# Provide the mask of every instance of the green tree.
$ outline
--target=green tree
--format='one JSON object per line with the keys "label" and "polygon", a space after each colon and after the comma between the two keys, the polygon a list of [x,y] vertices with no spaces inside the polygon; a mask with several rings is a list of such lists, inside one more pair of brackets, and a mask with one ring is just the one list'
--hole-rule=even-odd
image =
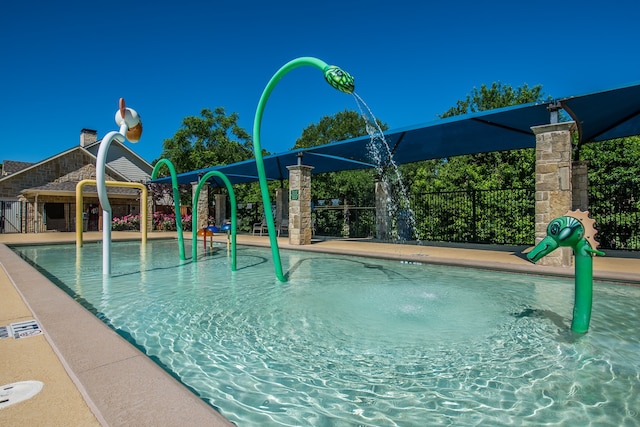
{"label": "green tree", "polygon": [[[447,192],[511,188],[533,188],[535,184],[535,149],[530,149],[482,153],[425,161],[403,168],[403,173],[411,174],[411,197],[419,203],[423,194],[429,192]],[[475,207],[482,206],[481,210],[476,209],[476,214],[483,211],[492,212],[493,216],[486,219],[492,224],[484,228],[482,221],[471,210],[460,207],[463,202],[444,204],[444,210],[432,215],[422,212],[425,208],[420,206],[414,208],[419,213],[417,227],[422,237],[429,239],[445,230],[449,230],[447,235],[456,235],[461,240],[472,238],[489,241],[497,241],[498,237],[492,235],[493,231],[506,228],[513,230],[512,235],[524,236],[533,231],[530,215],[524,212],[516,218],[504,217],[498,213],[503,211],[505,200],[485,200],[481,198],[482,193],[475,193]],[[474,88],[468,95],[442,114],[441,118],[473,113],[543,100],[542,86],[538,85],[533,87],[526,85],[516,88],[500,83],[494,83],[490,86],[483,85],[479,88]],[[453,192],[442,197],[450,199],[455,196]]]}
{"label": "green tree", "polygon": [[[341,203],[356,206],[369,206],[373,203],[374,181],[374,170],[355,170],[347,171],[332,172],[315,175],[312,182],[312,200],[340,199]],[[325,116],[316,124],[312,124],[303,130],[301,137],[296,142],[293,149],[304,148],[327,144],[361,136],[367,135],[367,122],[360,114],[354,111],[345,110],[332,116]],[[346,235],[344,224],[349,222],[343,217],[344,211],[328,211],[317,217],[317,228],[332,234],[344,232]],[[372,215],[371,218],[360,218],[360,222],[374,222]],[[383,131],[389,127],[378,120],[378,124]],[[358,234],[357,230],[351,229],[351,235]]]}
{"label": "green tree", "polygon": [[479,89],[475,88],[467,95],[465,99],[457,101],[455,106],[444,112],[440,117],[444,118],[471,113],[489,110],[539,101],[543,99],[542,85],[537,85],[530,88],[527,84],[515,89],[509,85],[505,85],[499,82],[495,82],[488,88],[484,83]]}
{"label": "green tree", "polygon": [[[459,190],[469,188],[481,189],[511,187],[531,188],[535,182],[535,150],[529,149],[508,151],[481,153],[427,161],[413,167],[421,179],[415,179],[414,191],[440,191]],[[439,116],[443,118],[534,102],[542,101],[544,97],[541,85],[530,87],[526,84],[518,88],[494,82],[491,86],[482,85],[480,89],[475,88],[464,99],[457,101],[455,105]]]}
{"label": "green tree", "polygon": [[181,127],[172,138],[166,139],[163,143],[163,150],[160,157],[170,160],[174,165],[178,173],[219,165],[235,163],[253,157],[252,144],[251,138],[248,132],[238,125],[238,114],[234,112],[227,116],[223,107],[218,107],[213,111],[206,108],[201,111],[200,116],[189,116],[184,118]]}
{"label": "green tree", "polygon": [[[181,126],[172,138],[165,139],[163,143],[163,150],[159,158],[153,161],[153,165],[163,158],[170,160],[173,164],[177,173],[181,173],[213,166],[235,163],[253,157],[252,141],[248,132],[238,125],[238,113],[227,115],[223,107],[217,107],[212,111],[206,108],[201,111],[200,116],[188,116],[183,119]],[[153,189],[154,198],[158,201],[172,196],[172,191],[170,185],[156,185]],[[191,189],[189,185],[180,185],[181,205],[191,206]],[[166,176],[170,173],[167,168],[162,168],[159,172],[159,176]],[[227,191],[217,189],[211,191]]]}
{"label": "green tree", "polygon": [[637,196],[640,185],[640,136],[634,136],[625,138],[585,144],[581,149],[581,159],[588,162],[589,196],[589,210],[592,218],[596,219],[598,232],[597,239],[608,248],[617,249],[634,249],[633,242],[640,242],[640,229],[636,220],[640,217],[640,200]]}
{"label": "green tree", "polygon": [[[458,189],[470,186],[477,189],[512,187],[518,187],[531,188],[535,182],[535,149],[523,149],[498,152],[481,153],[447,159],[440,171],[439,179],[441,186],[446,178],[450,185]],[[527,84],[515,89],[508,85],[494,82],[489,88],[483,84],[480,89],[474,88],[471,93],[463,100],[458,101],[456,105],[441,115],[442,118],[541,101],[543,97],[542,87],[537,85],[530,88]]]}
{"label": "green tree", "polygon": [[[373,170],[355,170],[326,173],[315,175],[312,186],[312,198],[317,199],[339,198],[347,200],[349,204],[361,205],[365,203],[370,203],[373,193]],[[361,136],[367,135],[366,121],[361,115],[354,111],[345,110],[332,116],[325,116],[316,124],[312,124],[303,130],[301,137],[296,142],[293,149],[304,148],[327,144]],[[382,130],[386,130],[389,126],[377,121]]]}
{"label": "green tree", "polygon": [[[357,137],[362,136],[367,134],[365,119],[355,111],[346,110],[331,116],[325,116],[316,124],[312,124],[303,130],[301,137],[297,141],[292,149],[305,148],[322,145]],[[379,122],[383,130],[388,129],[386,125]]]}

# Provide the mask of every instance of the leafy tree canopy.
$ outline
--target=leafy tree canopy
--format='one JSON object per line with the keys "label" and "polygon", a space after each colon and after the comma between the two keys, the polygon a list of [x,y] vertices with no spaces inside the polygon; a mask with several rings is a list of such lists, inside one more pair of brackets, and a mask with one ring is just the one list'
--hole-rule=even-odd
{"label": "leafy tree canopy", "polygon": [[[325,116],[316,124],[312,124],[303,130],[301,137],[297,141],[292,149],[305,148],[332,143],[365,135],[367,134],[365,119],[358,113],[354,111],[346,110],[337,113],[333,116]],[[378,125],[380,125],[382,130],[386,130],[388,126],[378,121]]]}
{"label": "leafy tree canopy", "polygon": [[[414,172],[412,192],[462,190],[467,188],[484,189],[510,187],[533,187],[535,180],[535,151],[530,149],[497,152],[481,153],[427,161],[408,168]],[[457,101],[455,105],[439,116],[442,118],[539,101],[543,99],[542,87],[538,85],[530,87],[526,84],[515,89],[509,85],[494,82],[491,86],[482,85],[479,89],[475,88],[463,99]]]}
{"label": "leafy tree canopy", "polygon": [[479,89],[475,88],[463,99],[457,101],[455,106],[444,112],[440,117],[445,118],[465,114],[472,113],[522,104],[539,101],[543,99],[542,85],[537,85],[530,88],[526,83],[515,89],[508,85],[503,84],[499,82],[494,82],[489,88],[484,83]]}
{"label": "leafy tree canopy", "polygon": [[630,137],[586,144],[581,149],[581,156],[582,160],[588,161],[589,179],[590,183],[596,185],[604,185],[614,187],[618,186],[627,187],[636,186],[640,185],[640,135]]}
{"label": "leafy tree canopy", "polygon": [[[373,194],[373,170],[356,170],[325,173],[314,176],[312,183],[313,199],[341,198],[344,202],[345,198],[348,203],[361,205],[370,202]],[[297,140],[293,149],[311,147],[340,141],[361,136],[367,135],[366,121],[358,112],[346,110],[331,116],[325,116],[316,124],[312,124],[303,130],[301,137]],[[378,125],[384,130],[388,128],[386,124],[378,121]]]}
{"label": "leafy tree canopy", "polygon": [[[200,116],[189,116],[184,118],[181,127],[172,138],[163,141],[163,151],[160,157],[170,160],[174,165],[178,173],[219,165],[234,163],[251,158],[253,155],[251,138],[248,132],[238,125],[238,114],[234,112],[227,116],[223,107],[216,107],[214,111],[206,108],[201,111]],[[168,174],[167,170],[162,173]]]}

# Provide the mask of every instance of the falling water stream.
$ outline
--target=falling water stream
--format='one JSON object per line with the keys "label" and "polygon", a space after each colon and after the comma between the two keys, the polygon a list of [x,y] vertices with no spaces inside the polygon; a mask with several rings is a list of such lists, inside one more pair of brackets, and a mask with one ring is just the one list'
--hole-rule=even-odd
{"label": "falling water stream", "polygon": [[367,147],[371,161],[376,165],[376,173],[387,190],[387,198],[386,203],[388,210],[388,215],[391,221],[390,236],[392,240],[407,241],[415,237],[419,242],[414,212],[410,206],[410,201],[406,187],[403,182],[402,175],[393,157],[393,153],[373,113],[369,107],[359,95],[352,92],[361,115],[366,122],[366,130],[370,137]]}

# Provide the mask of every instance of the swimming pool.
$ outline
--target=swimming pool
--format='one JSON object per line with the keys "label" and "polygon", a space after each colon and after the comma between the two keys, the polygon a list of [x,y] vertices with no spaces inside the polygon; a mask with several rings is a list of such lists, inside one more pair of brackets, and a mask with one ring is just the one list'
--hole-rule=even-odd
{"label": "swimming pool", "polygon": [[178,259],[175,241],[155,241],[142,248],[136,243],[113,243],[113,276],[103,280],[100,244],[88,244],[77,253],[74,245],[13,248],[78,300],[176,376],[229,419],[241,425],[521,425],[557,424],[602,425],[640,425],[637,403],[640,399],[640,288],[595,284],[591,329],[585,336],[574,336],[569,329],[573,299],[573,281],[558,279],[291,251],[283,251],[283,266],[290,280],[283,284],[273,278],[269,250],[242,246],[238,251],[238,271],[231,274],[224,249],[211,253],[196,264]]}

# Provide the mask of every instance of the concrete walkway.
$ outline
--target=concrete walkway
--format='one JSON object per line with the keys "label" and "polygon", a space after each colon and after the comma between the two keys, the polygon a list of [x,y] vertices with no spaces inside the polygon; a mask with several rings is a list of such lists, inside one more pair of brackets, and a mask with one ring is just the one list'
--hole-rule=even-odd
{"label": "concrete walkway", "polygon": [[[37,380],[45,384],[43,390],[33,398],[0,410],[0,425],[94,426],[159,425],[228,426],[232,424],[86,310],[10,250],[6,245],[19,244],[75,243],[75,233],[52,233],[0,235],[0,326],[35,319],[42,330],[42,334],[18,339],[10,337],[0,339],[0,386],[20,381]],[[506,247],[479,245],[425,244],[421,245],[380,243],[367,239],[346,239],[316,240],[311,246],[290,246],[286,238],[279,238],[278,243],[282,249],[294,249],[480,268],[512,271],[527,274],[538,274],[573,277],[573,269],[535,266],[526,260],[527,247]],[[594,259],[594,280],[640,286],[640,254],[612,252]],[[265,236],[238,235],[238,244],[269,246],[269,238]],[[140,233],[113,232],[112,240],[140,239]],[[176,233],[151,233],[148,239],[175,238]],[[102,233],[85,233],[84,242],[102,240]],[[213,238],[220,242],[226,241],[226,235]]]}

